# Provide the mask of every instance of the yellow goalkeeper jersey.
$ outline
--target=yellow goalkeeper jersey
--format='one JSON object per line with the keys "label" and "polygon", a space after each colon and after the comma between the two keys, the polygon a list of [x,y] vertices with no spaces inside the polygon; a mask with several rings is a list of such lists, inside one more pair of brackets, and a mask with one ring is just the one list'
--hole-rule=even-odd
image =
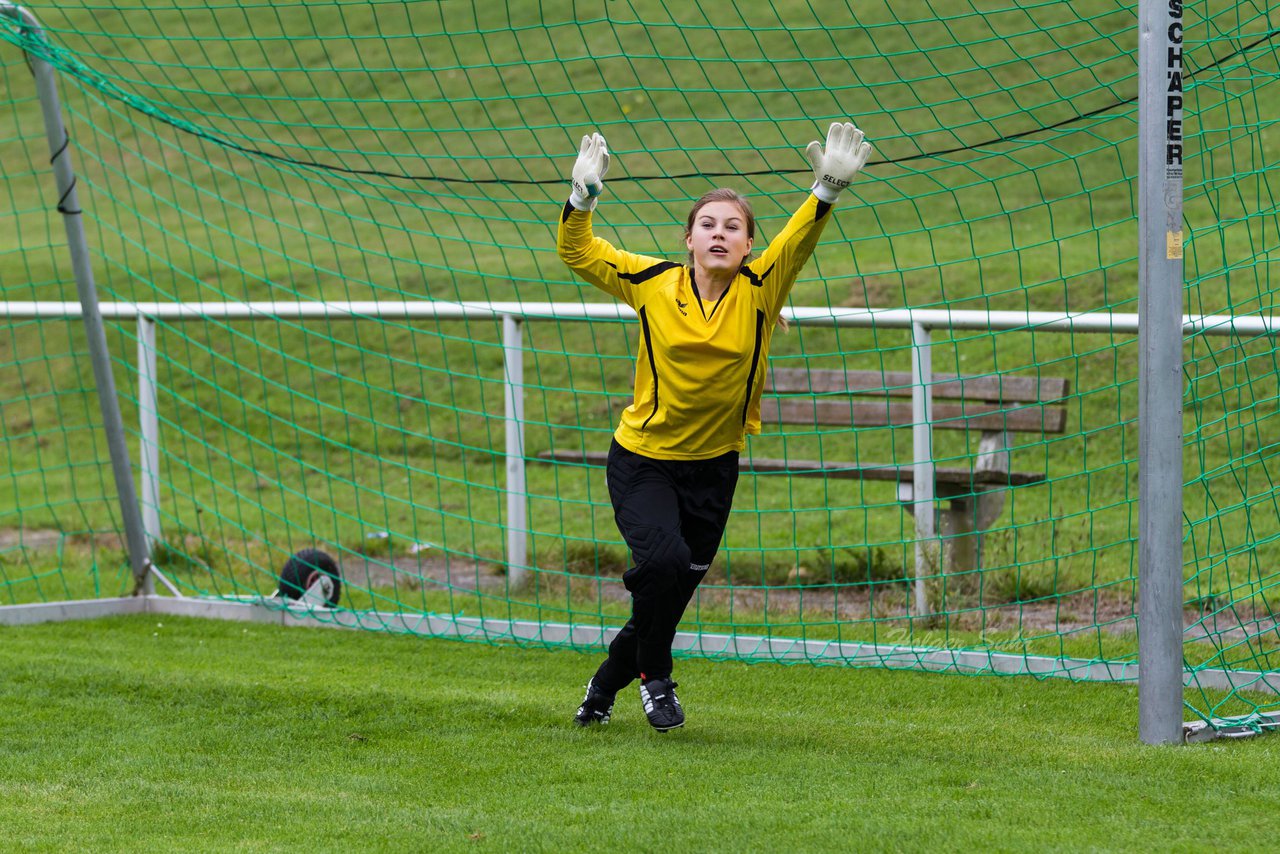
{"label": "yellow goalkeeper jersey", "polygon": [[593,234],[591,213],[565,205],[558,228],[558,255],[584,280],[630,305],[637,312],[640,326],[633,402],[623,413],[614,435],[620,445],[632,452],[657,459],[682,460],[709,459],[745,446],[745,434],[760,432],[760,400],[772,334],[783,304],[830,216],[831,206],[810,195],[759,257],[744,266],[721,297],[713,303],[701,300],[691,268],[679,263],[625,252]]}

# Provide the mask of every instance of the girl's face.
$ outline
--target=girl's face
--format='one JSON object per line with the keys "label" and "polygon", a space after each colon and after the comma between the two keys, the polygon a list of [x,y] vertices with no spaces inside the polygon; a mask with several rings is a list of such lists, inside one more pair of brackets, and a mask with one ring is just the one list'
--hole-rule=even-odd
{"label": "girl's face", "polygon": [[698,211],[686,240],[688,249],[692,255],[695,266],[708,271],[735,271],[742,266],[751,249],[753,241],[748,235],[746,217],[738,205],[727,201],[709,202]]}

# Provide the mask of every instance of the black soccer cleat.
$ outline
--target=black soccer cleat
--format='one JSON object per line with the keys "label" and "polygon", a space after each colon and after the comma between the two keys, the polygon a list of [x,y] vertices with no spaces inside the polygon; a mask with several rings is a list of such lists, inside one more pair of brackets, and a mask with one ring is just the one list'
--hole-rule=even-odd
{"label": "black soccer cleat", "polygon": [[646,680],[642,677],[640,688],[640,695],[645,713],[651,726],[660,733],[683,726],[685,721],[684,713],[675,693],[676,683],[668,677],[662,677]]}
{"label": "black soccer cleat", "polygon": [[585,696],[574,718],[575,724],[582,727],[587,727],[593,724],[608,725],[616,695],[612,693],[607,693],[597,689],[593,678],[588,684]]}

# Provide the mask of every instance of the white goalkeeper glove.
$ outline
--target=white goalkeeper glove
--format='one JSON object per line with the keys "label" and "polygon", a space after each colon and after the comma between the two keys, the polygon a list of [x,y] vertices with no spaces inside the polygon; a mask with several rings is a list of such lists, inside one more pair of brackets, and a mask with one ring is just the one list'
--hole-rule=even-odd
{"label": "white goalkeeper glove", "polygon": [[572,190],[569,200],[571,205],[578,210],[594,210],[598,199],[603,190],[603,179],[608,169],[610,159],[605,140],[601,134],[594,133],[582,138],[579,154],[572,172]]}
{"label": "white goalkeeper glove", "polygon": [[834,203],[840,194],[852,181],[865,164],[872,150],[870,143],[865,142],[863,132],[850,122],[831,124],[828,131],[825,149],[819,141],[814,140],[806,147],[806,154],[814,170],[816,180],[810,191],[819,199],[829,204]]}

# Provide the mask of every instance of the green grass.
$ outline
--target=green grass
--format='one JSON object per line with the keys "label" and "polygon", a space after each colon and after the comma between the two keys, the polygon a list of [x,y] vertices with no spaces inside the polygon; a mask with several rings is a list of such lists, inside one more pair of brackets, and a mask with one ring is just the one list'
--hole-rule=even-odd
{"label": "green grass", "polygon": [[9,847],[35,851],[96,850],[508,850],[891,851],[1269,850],[1280,827],[1273,807],[1280,792],[1280,740],[1265,739],[1177,748],[1142,747],[1136,737],[1136,692],[1128,688],[993,678],[968,679],[847,669],[680,662],[676,670],[690,723],[665,737],[651,732],[631,691],[621,697],[609,728],[582,732],[568,722],[597,656],[171,618],[136,617],[0,630],[0,821]]}

